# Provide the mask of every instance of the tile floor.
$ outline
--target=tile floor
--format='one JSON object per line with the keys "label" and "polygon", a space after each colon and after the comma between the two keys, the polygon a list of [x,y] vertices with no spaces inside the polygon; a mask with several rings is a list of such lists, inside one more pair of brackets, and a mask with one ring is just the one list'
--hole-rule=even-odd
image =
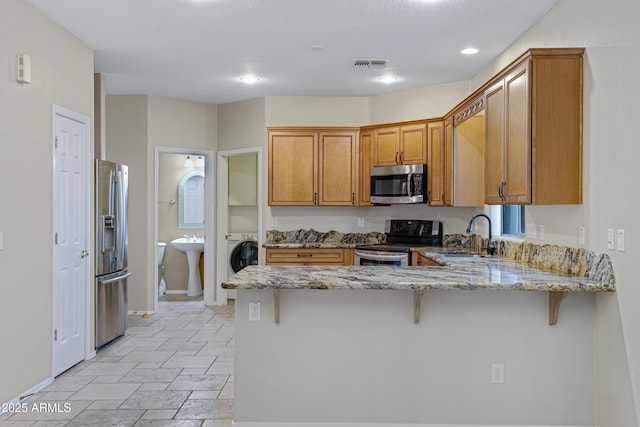
{"label": "tile floor", "polygon": [[143,319],[139,314],[130,316],[126,335],[102,350],[91,360],[82,362],[61,375],[49,386],[23,401],[32,409],[34,404],[50,408],[40,411],[28,411],[24,413],[6,413],[0,417],[0,426],[168,426],[230,427],[232,417],[233,399],[234,304],[223,307],[205,307],[201,298],[194,299],[183,296],[166,296],[159,303],[158,313]]}

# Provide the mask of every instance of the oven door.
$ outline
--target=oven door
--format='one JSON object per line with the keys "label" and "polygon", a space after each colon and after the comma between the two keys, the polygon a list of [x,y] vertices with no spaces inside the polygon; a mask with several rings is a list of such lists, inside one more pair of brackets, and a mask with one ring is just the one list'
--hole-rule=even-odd
{"label": "oven door", "polygon": [[373,251],[369,250],[360,250],[356,249],[354,253],[354,265],[361,266],[392,265],[390,266],[408,266],[409,254],[402,252]]}

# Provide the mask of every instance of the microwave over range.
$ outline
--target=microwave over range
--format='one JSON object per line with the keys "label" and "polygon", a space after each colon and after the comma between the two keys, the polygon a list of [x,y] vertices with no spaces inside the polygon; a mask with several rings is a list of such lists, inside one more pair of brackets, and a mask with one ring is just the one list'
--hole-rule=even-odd
{"label": "microwave over range", "polygon": [[427,186],[427,165],[417,164],[411,165],[376,167],[371,168],[370,187],[370,196],[371,203],[384,204],[400,204],[423,203],[427,201],[425,194]]}

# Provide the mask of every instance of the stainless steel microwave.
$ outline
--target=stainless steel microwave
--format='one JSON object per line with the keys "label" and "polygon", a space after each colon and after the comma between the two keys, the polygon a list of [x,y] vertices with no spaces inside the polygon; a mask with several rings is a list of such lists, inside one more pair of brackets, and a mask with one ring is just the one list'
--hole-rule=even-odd
{"label": "stainless steel microwave", "polygon": [[372,167],[370,173],[371,177],[370,196],[371,203],[386,204],[401,204],[422,203],[427,201],[425,195],[427,184],[427,165],[416,164],[414,165],[391,166],[385,167]]}

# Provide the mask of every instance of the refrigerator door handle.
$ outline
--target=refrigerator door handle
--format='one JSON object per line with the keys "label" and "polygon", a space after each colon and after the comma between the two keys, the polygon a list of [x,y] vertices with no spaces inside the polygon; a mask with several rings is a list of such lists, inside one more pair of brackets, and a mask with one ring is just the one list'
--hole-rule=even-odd
{"label": "refrigerator door handle", "polygon": [[125,279],[131,276],[133,274],[130,272],[125,273],[127,274],[122,275],[102,281],[101,279],[99,282],[99,284],[107,284],[117,282]]}
{"label": "refrigerator door handle", "polygon": [[126,231],[124,224],[126,224],[125,212],[124,191],[123,175],[121,170],[117,170],[117,197],[116,201],[117,205],[117,239],[118,243],[117,248],[117,259],[119,265],[123,265],[125,253],[124,246],[125,245],[124,238]]}

